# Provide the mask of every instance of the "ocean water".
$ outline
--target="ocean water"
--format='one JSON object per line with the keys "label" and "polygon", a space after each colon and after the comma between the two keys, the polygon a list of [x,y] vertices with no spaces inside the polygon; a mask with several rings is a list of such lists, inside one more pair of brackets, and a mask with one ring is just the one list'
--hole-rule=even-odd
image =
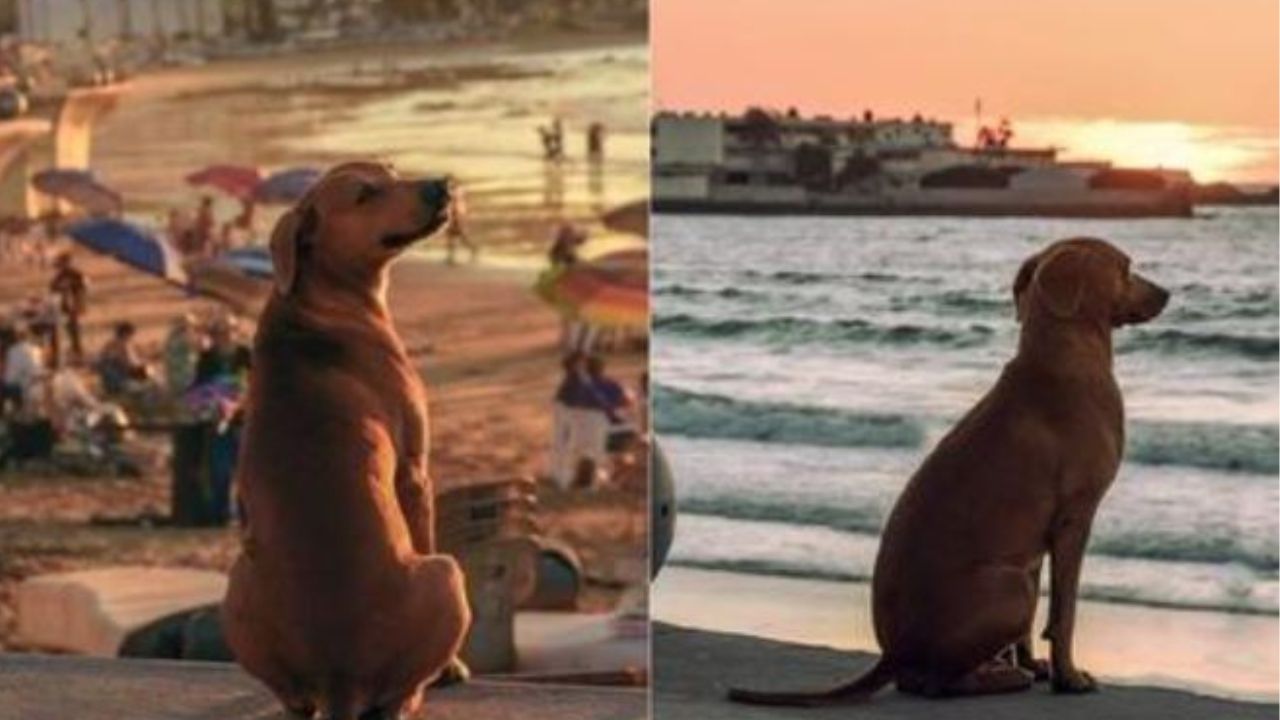
{"label": "ocean water", "polygon": [[869,580],[880,528],[901,487],[942,433],[990,387],[1017,344],[1010,285],[1021,261],[1054,239],[1079,235],[1107,238],[1131,255],[1135,269],[1172,291],[1170,305],[1155,322],[1117,332],[1115,372],[1126,399],[1128,443],[1125,460],[1095,522],[1082,577],[1082,596],[1103,601],[1272,615],[1280,611],[1278,371],[1277,216],[1274,208],[1204,210],[1195,219],[1087,220],[950,218],[779,218],[660,215],[653,220],[655,309],[653,355],[655,422],[675,472],[680,514],[671,563],[752,573],[858,581]]}

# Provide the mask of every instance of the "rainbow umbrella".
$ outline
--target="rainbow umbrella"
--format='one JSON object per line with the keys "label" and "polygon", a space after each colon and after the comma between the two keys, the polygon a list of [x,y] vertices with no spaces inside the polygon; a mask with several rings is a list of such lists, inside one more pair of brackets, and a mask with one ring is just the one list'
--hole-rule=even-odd
{"label": "rainbow umbrella", "polygon": [[186,176],[185,180],[190,185],[211,187],[238,199],[245,200],[250,199],[262,181],[261,173],[256,167],[222,164],[208,166]]}
{"label": "rainbow umbrella", "polygon": [[649,303],[647,273],[647,252],[642,249],[615,252],[569,266],[547,270],[540,276],[534,290],[537,294],[563,314],[595,326],[645,328],[649,322]]}
{"label": "rainbow umbrella", "polygon": [[119,213],[123,205],[121,195],[99,183],[89,170],[55,169],[42,170],[35,174],[31,181],[34,188],[42,193],[72,203],[95,215],[113,214]]}

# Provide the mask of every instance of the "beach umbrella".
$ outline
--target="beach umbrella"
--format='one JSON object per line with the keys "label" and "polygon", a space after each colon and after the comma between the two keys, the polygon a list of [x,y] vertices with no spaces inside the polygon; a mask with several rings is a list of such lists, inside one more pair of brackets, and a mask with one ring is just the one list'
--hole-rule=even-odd
{"label": "beach umbrella", "polygon": [[122,199],[118,193],[97,182],[92,173],[86,170],[56,169],[49,169],[36,173],[32,178],[32,185],[41,193],[70,202],[94,214],[107,214],[118,213],[123,205]]}
{"label": "beach umbrella", "polygon": [[588,261],[581,261],[573,265],[549,270],[541,275],[535,288],[538,295],[566,315],[599,327],[618,327],[647,328],[649,320],[649,304],[647,274],[647,253],[641,249],[610,253]]}
{"label": "beach umbrella", "polygon": [[627,233],[645,238],[648,236],[649,216],[649,204],[647,200],[639,200],[610,209],[602,217],[602,222],[608,228],[617,232]]}
{"label": "beach umbrella", "polygon": [[215,259],[216,263],[230,267],[248,276],[264,279],[271,279],[274,275],[273,262],[268,248],[261,246],[251,246],[230,250],[221,254]]}
{"label": "beach umbrella", "polygon": [[273,173],[262,181],[256,188],[253,194],[254,199],[266,203],[290,204],[299,200],[320,177],[322,173],[319,169],[307,167],[296,167]]}
{"label": "beach umbrella", "polygon": [[75,241],[93,250],[110,256],[129,265],[173,283],[186,285],[188,277],[181,263],[181,256],[167,241],[138,226],[116,219],[91,219],[73,223],[67,230],[67,234]]}
{"label": "beach umbrella", "polygon": [[255,191],[262,181],[261,173],[256,167],[222,164],[208,166],[200,170],[187,175],[185,179],[189,185],[211,187],[238,199],[245,200],[252,198]]}

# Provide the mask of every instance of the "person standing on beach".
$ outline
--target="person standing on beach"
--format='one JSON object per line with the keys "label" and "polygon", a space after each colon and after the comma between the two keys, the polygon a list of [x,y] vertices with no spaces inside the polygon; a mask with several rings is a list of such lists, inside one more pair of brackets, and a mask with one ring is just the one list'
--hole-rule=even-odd
{"label": "person standing on beach", "polygon": [[205,195],[201,199],[193,225],[191,229],[192,235],[192,253],[198,257],[208,256],[212,246],[215,221],[213,213],[213,200],[211,196]]}
{"label": "person standing on beach", "polygon": [[[227,402],[209,430],[212,434],[209,440],[209,474],[211,489],[211,521],[217,525],[226,525],[232,514],[232,486],[243,423],[243,410],[238,402]],[[215,322],[210,330],[211,343],[197,358],[193,387],[219,384],[229,389],[234,397],[243,398],[251,363],[251,349],[236,339],[236,323],[234,317],[226,317]]]}
{"label": "person standing on beach", "polygon": [[464,192],[457,180],[450,179],[448,185],[449,196],[450,200],[447,223],[445,228],[446,250],[447,254],[446,262],[451,265],[455,264],[455,252],[459,244],[466,246],[470,254],[470,261],[475,263],[478,253],[478,247],[470,238],[465,224],[467,209]]}
{"label": "person standing on beach", "polygon": [[603,123],[595,121],[588,126],[586,137],[588,160],[595,163],[601,162],[604,157],[605,127]]}
{"label": "person standing on beach", "polygon": [[44,357],[39,347],[33,342],[28,328],[18,325],[13,330],[13,341],[4,357],[2,400],[3,410],[6,417],[13,412],[21,409],[27,389],[41,376],[44,370]]}
{"label": "person standing on beach", "polygon": [[[69,343],[70,358],[77,363],[83,359],[80,319],[87,309],[88,284],[83,273],[75,266],[71,253],[63,252],[55,260],[56,272],[50,284],[50,291],[57,297]],[[54,333],[56,338],[57,329]]]}

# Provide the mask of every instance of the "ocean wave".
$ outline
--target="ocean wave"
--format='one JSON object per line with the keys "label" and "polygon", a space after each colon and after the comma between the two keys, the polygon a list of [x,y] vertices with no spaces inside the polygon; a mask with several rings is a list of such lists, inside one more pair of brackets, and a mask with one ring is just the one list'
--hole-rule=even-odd
{"label": "ocean wave", "polygon": [[1129,421],[1125,453],[1126,461],[1149,465],[1171,465],[1260,474],[1273,476],[1280,471],[1280,428],[1274,425],[1254,425],[1193,422],[1138,421]]}
{"label": "ocean wave", "polygon": [[679,284],[661,285],[654,289],[654,294],[659,296],[689,299],[702,298],[715,298],[744,301],[766,301],[774,299],[775,295],[730,286],[717,288],[708,288]]}
{"label": "ocean wave", "polygon": [[919,276],[904,275],[888,272],[871,271],[856,273],[829,273],[806,271],[780,271],[766,272],[748,269],[741,273],[742,277],[754,280],[760,280],[782,284],[803,285],[830,282],[846,283],[850,281],[872,283],[923,282],[931,279]]}
{"label": "ocean wave", "polygon": [[681,313],[672,315],[660,315],[653,320],[653,327],[658,333],[713,339],[749,339],[785,345],[824,344],[936,345],[954,348],[974,347],[985,344],[995,332],[993,328],[980,324],[971,324],[967,327],[950,329],[909,324],[882,325],[862,320],[820,320],[800,317],[782,316],[754,319],[710,318]]}
{"label": "ocean wave", "polygon": [[719,395],[690,392],[657,384],[653,397],[655,422],[659,431],[689,437],[738,439],[755,441],[841,447],[919,447],[925,438],[924,427],[908,417],[889,414],[878,415],[852,412],[836,409],[781,403],[737,400]]}
{"label": "ocean wave", "polygon": [[[742,400],[714,394],[693,392],[660,384],[654,388],[654,416],[658,431],[689,437],[751,440],[761,442],[837,447],[923,448],[930,428],[945,429],[953,420],[886,413],[867,413],[855,410],[776,402]],[[1133,420],[1128,423],[1125,461],[1146,465],[1190,467],[1274,476],[1280,469],[1280,428],[1274,425],[1255,425]]]}
{"label": "ocean wave", "polygon": [[[1266,592],[1253,592],[1251,588],[1244,590],[1232,585],[1204,588],[1186,597],[1148,591],[1143,588],[1126,585],[1094,585],[1086,579],[1079,589],[1079,597],[1097,601],[1158,608],[1211,611],[1247,615],[1275,615],[1278,605],[1266,597]],[[752,558],[715,558],[678,557],[668,560],[674,566],[760,575],[841,582],[871,582],[871,572],[830,567],[797,566],[791,563]]]}
{"label": "ocean wave", "polygon": [[[1233,564],[1255,571],[1273,573],[1280,569],[1280,561],[1275,544],[1269,541],[1258,542],[1229,528],[1182,534],[1169,531],[1118,527],[1107,523],[1097,523],[1091,536],[1088,552],[1093,555],[1146,561]],[[889,508],[874,506],[839,507],[828,503],[795,501],[780,503],[765,497],[717,496],[694,496],[680,499],[679,511],[684,514],[738,521],[777,523],[798,528],[825,528],[841,532],[875,537],[880,533]]]}
{"label": "ocean wave", "polygon": [[1138,328],[1125,333],[1117,346],[1117,353],[1129,353],[1139,351],[1152,351],[1169,354],[1207,353],[1233,355],[1260,360],[1276,360],[1280,355],[1280,338],[1270,335],[1249,335],[1220,332],[1199,332],[1169,328],[1165,329]]}

